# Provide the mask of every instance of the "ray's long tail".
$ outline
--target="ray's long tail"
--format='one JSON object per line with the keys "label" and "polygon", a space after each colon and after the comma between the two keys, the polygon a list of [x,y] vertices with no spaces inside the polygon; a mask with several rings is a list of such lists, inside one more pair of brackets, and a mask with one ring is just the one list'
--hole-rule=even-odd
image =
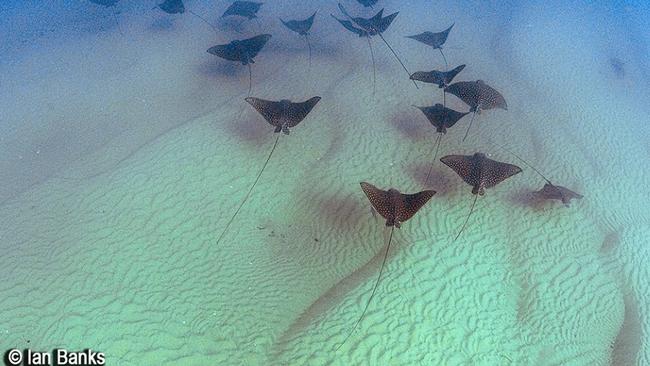
{"label": "ray's long tail", "polygon": [[477,112],[473,112],[472,114],[472,118],[471,119],[467,130],[465,135],[464,136],[462,141],[464,142],[466,139],[472,126],[476,113]]}
{"label": "ray's long tail", "polygon": [[438,48],[439,51],[443,58],[445,65],[445,71],[448,71],[448,64],[445,54],[444,56],[444,51],[443,53],[442,48]]}
{"label": "ray's long tail", "polygon": [[537,169],[522,158],[509,149],[504,146],[497,143],[489,139],[488,139],[491,143],[509,153],[522,162],[534,171],[548,183],[552,185],[553,183]]}
{"label": "ray's long tail", "polygon": [[306,33],[305,38],[306,42],[308,46],[309,58],[309,66],[308,73],[312,72],[311,71],[312,63],[312,50],[310,40],[309,41],[309,37]]}
{"label": "ray's long tail", "polygon": [[250,63],[248,63],[247,66],[248,66],[249,76],[249,85],[248,90],[247,97],[250,97],[251,96],[252,86],[252,68]]}
{"label": "ray's long tail", "polygon": [[[445,72],[447,72],[449,70],[448,63],[443,51],[442,52],[442,48],[439,47],[438,49],[443,58],[445,65]],[[443,107],[446,107],[446,93],[444,88],[442,88],[443,102]]]}
{"label": "ray's long tail", "polygon": [[258,182],[269,162],[278,143],[281,134],[278,134],[271,150],[267,158],[257,176],[241,203],[231,218],[226,225],[220,236],[218,238],[215,245],[216,246],[220,243],[226,233],[236,217],[249,198],[254,188]]}
{"label": "ray's long tail", "polygon": [[[394,50],[379,31],[377,33],[382,40],[386,45],[398,61],[409,77],[409,79],[411,74],[408,70],[402,61]],[[411,80],[417,89],[420,89],[415,81],[415,80]]]}
{"label": "ray's long tail", "polygon": [[477,199],[479,195],[477,194],[476,194],[470,209],[470,211],[468,215],[459,232],[452,242],[452,243],[456,241],[460,236],[464,230],[473,212]]}
{"label": "ray's long tail", "polygon": [[392,240],[394,230],[394,226],[392,226],[391,229],[382,264],[376,281],[373,288],[370,296],[367,301],[366,305],[361,315],[356,322],[348,335],[341,344],[337,347],[335,351],[338,351],[347,341],[352,335],[363,318],[376,292],[379,283],[382,276],[383,270],[387,260],[387,258]]}
{"label": "ray's long tail", "polygon": [[441,143],[442,135],[443,134],[439,133],[436,139],[434,144],[434,148],[433,148],[435,152],[433,156],[433,160],[429,168],[425,181],[425,186],[427,186],[433,166],[434,166],[440,145]]}
{"label": "ray's long tail", "polygon": [[373,71],[373,96],[375,95],[376,87],[376,67],[374,53],[370,37],[368,35],[367,39],[370,51],[372,63]]}
{"label": "ray's long tail", "polygon": [[205,19],[205,18],[201,16],[189,9],[187,11],[191,14],[196,17],[203,22],[212,28],[217,34],[219,33],[216,27]]}

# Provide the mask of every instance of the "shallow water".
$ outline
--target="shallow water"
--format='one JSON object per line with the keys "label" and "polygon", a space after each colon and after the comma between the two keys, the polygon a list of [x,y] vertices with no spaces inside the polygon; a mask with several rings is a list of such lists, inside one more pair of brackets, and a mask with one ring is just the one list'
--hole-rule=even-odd
{"label": "shallow water", "polygon": [[[487,110],[478,115],[466,141],[461,141],[470,120],[466,116],[443,137],[439,155],[485,153],[492,159],[522,166],[523,171],[480,196],[462,237],[453,241],[471,206],[471,188],[441,162],[434,163],[429,187],[423,184],[431,161],[435,132],[416,106],[443,102],[439,88],[421,82],[417,90],[379,37],[371,38],[376,65],[376,92],[368,42],[347,31],[328,14],[343,18],[335,1],[275,1],[261,6],[258,22],[220,19],[230,1],[187,1],[184,6],[213,24],[217,31],[190,13],[170,15],[154,8],[156,1],[122,1],[108,8],[86,1],[9,1],[0,6],[0,181],[0,348],[97,350],[113,365],[179,364],[184,365],[650,365],[650,249],[650,204],[644,184],[650,180],[646,162],[650,155],[648,106],[650,7],[644,2],[456,2],[380,0],[372,11],[351,0],[343,2],[349,13],[369,18],[382,8],[399,14],[383,34],[411,72],[445,68],[439,53],[405,36],[454,26],[443,49],[450,67],[467,64],[455,81],[483,80],[504,95],[509,110]],[[273,128],[247,103],[248,69],[205,52],[210,47],[262,33],[273,34],[252,65],[252,96],[272,100],[303,101],[315,95],[323,97],[305,120],[282,136],[258,184],[220,242],[216,243],[262,166],[274,142]],[[381,281],[363,320],[339,350],[365,306],[380,269],[390,229],[372,211],[358,184],[363,181],[409,193],[432,187],[438,193],[395,233]],[[496,144],[507,146],[553,181],[585,195],[568,207],[531,198],[545,180]],[[279,19],[304,19],[318,11],[310,37],[313,54],[310,68],[306,40],[284,27]],[[460,112],[469,109],[460,99],[448,94],[445,105]]]}

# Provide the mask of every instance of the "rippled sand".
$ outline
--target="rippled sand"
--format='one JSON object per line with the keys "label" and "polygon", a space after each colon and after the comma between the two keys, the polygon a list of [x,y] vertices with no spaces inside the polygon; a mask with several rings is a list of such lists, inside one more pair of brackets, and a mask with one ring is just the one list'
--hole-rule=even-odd
{"label": "rippled sand", "polygon": [[[60,98],[62,119],[78,116],[83,133],[69,125],[62,133],[52,112],[37,104],[33,107],[70,148],[73,163],[53,153],[45,174],[25,174],[25,184],[13,183],[1,207],[0,310],[2,345],[47,350],[57,348],[102,350],[111,364],[256,365],[388,364],[393,365],[642,365],[650,363],[648,337],[650,211],[643,181],[647,183],[648,129],[641,66],[630,60],[624,78],[609,68],[606,54],[630,54],[630,41],[619,23],[604,21],[605,10],[597,7],[546,9],[531,3],[507,12],[510,22],[496,8],[455,5],[440,13],[429,4],[411,9],[395,1],[385,2],[386,12],[401,11],[385,35],[413,71],[442,67],[439,55],[402,36],[426,30],[441,30],[455,21],[445,52],[451,65],[468,64],[457,80],[482,79],[502,92],[510,110],[487,111],[478,116],[468,140],[460,143],[470,117],[465,118],[444,137],[440,154],[485,152],[495,159],[522,165],[524,172],[480,196],[467,229],[456,243],[451,242],[470,208],[472,190],[440,162],[433,169],[434,198],[396,233],[383,278],[365,318],[345,345],[335,352],[362,311],[379,270],[388,229],[373,216],[358,183],[363,180],[408,192],[423,189],[434,134],[421,112],[410,106],[440,102],[440,92],[425,84],[416,90],[379,39],[373,39],[378,68],[377,93],[372,94],[372,70],[366,41],[343,31],[327,14],[337,11],[335,4],[322,4],[315,24],[313,65],[308,75],[305,43],[283,29],[276,16],[306,14],[314,7],[293,2],[283,7],[267,4],[260,24],[275,36],[253,65],[255,97],[300,100],[319,94],[323,99],[290,136],[282,136],[272,159],[250,199],[219,246],[214,243],[249,187],[273,144],[272,128],[243,101],[247,87],[247,69],[216,62],[204,49],[236,35],[222,35],[217,41],[206,26],[188,16],[167,24],[164,16],[121,14],[123,39],[114,27],[75,41],[107,55],[113,42],[124,42],[115,58],[132,67],[113,71],[110,114],[96,118],[100,105],[86,87],[77,87],[81,102],[75,105],[72,91]],[[557,183],[586,195],[569,208],[533,200],[529,193],[542,187],[543,179],[487,140],[507,145]],[[89,55],[85,63],[97,71],[103,57]],[[80,85],[93,85],[101,95],[104,79],[87,80]],[[467,107],[450,95],[447,104],[459,111]],[[607,35],[590,28],[595,21],[611,31]],[[61,76],[48,78],[44,84],[54,87]],[[113,122],[107,136],[96,131]],[[33,156],[30,168],[39,170],[38,161]],[[140,94],[144,106],[134,107]]]}

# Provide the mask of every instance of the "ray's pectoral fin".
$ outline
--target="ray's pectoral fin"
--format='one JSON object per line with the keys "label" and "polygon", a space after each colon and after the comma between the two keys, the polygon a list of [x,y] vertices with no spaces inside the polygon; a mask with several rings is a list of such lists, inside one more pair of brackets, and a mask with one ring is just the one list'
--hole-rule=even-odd
{"label": "ray's pectoral fin", "polygon": [[483,172],[482,176],[484,180],[483,184],[485,188],[491,188],[511,177],[522,172],[522,169],[516,165],[485,159],[484,165],[485,167],[485,172]]}
{"label": "ray's pectoral fin", "polygon": [[321,99],[318,95],[300,103],[292,103],[288,105],[287,112],[289,118],[287,122],[288,127],[294,127],[298,125],[311,111],[315,106]]}
{"label": "ray's pectoral fin", "polygon": [[403,221],[407,221],[412,217],[435,195],[436,191],[432,190],[427,190],[412,194],[401,194],[402,202],[402,210],[398,214],[399,220]]}
{"label": "ray's pectoral fin", "polygon": [[371,184],[366,182],[361,182],[360,184],[363,191],[366,195],[371,204],[372,208],[380,215],[387,220],[387,224],[392,218],[391,208],[389,203],[390,199],[387,192],[378,188]]}

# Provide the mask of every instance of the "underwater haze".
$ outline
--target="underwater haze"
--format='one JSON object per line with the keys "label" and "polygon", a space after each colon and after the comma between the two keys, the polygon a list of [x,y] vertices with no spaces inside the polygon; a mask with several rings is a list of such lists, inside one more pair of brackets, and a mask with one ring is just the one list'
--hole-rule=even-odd
{"label": "underwater haze", "polygon": [[[646,1],[398,1],[318,0],[255,0],[264,4],[240,10],[233,0],[184,0],[182,9],[159,5],[163,0],[75,1],[4,0],[0,6],[0,347],[8,364],[12,364],[10,350],[101,352],[109,365],[650,365],[650,116],[650,4]],[[443,86],[410,79],[410,73],[453,70],[466,65]],[[446,133],[436,134],[437,111],[459,111],[457,123],[445,121]]]}

